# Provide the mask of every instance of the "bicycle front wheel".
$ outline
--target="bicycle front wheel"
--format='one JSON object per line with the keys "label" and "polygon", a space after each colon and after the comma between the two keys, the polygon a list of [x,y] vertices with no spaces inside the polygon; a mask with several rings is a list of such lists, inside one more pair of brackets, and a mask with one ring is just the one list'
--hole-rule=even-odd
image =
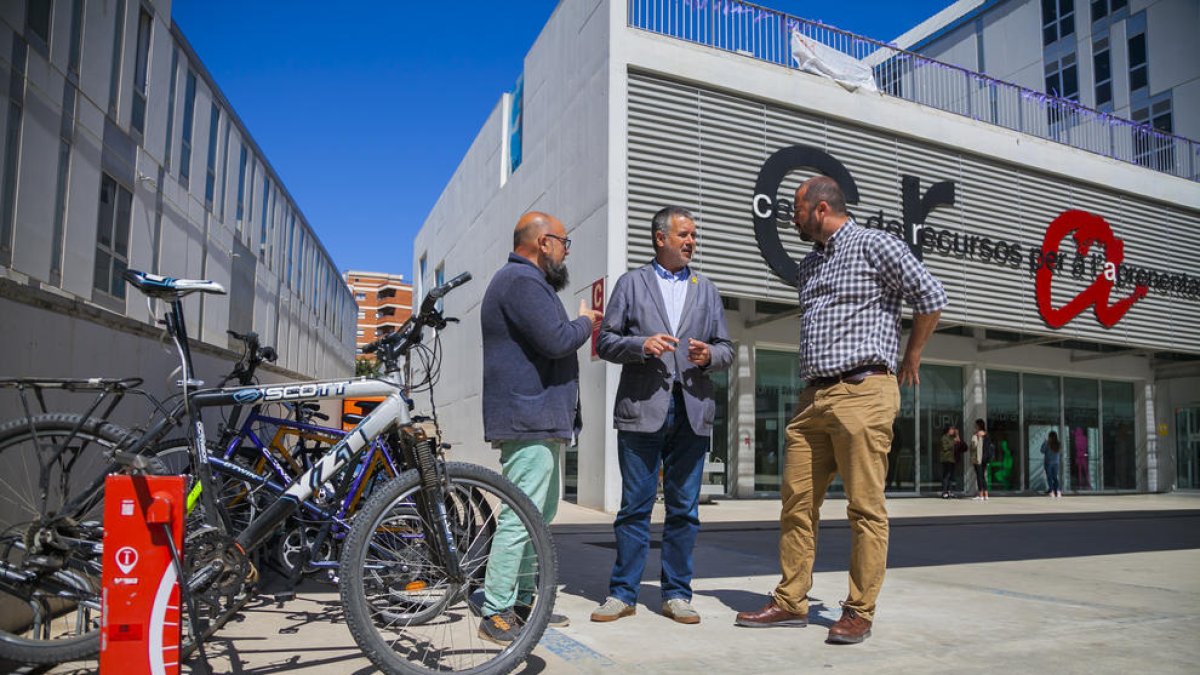
{"label": "bicycle front wheel", "polygon": [[[445,672],[497,675],[511,671],[526,658],[540,639],[548,623],[556,594],[556,556],[549,529],[532,501],[507,479],[483,467],[462,463],[444,464],[449,486],[442,496],[461,574],[452,579],[435,539],[445,530],[422,504],[420,483],[416,469],[405,473],[378,489],[356,517],[343,549],[340,583],[343,605],[353,638],[372,662],[385,673],[412,675]],[[506,569],[518,602],[529,612],[511,644],[500,645],[481,636],[484,573],[493,558]]]}
{"label": "bicycle front wheel", "polygon": [[[0,425],[0,607],[0,658],[23,663],[49,664],[87,658],[98,653],[99,641],[103,487],[83,495],[97,478],[113,470],[111,451],[132,441],[132,433],[116,425],[71,414],[45,414]],[[63,506],[81,496],[76,511],[63,513]]]}

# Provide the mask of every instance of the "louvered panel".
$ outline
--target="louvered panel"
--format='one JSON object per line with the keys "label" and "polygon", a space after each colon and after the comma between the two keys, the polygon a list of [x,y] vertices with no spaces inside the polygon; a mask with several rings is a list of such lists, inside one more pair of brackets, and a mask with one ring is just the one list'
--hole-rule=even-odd
{"label": "louvered panel", "polygon": [[[653,255],[648,232],[650,215],[669,202],[694,208],[702,230],[695,266],[714,280],[726,295],[795,303],[795,289],[775,278],[762,260],[754,238],[750,204],[758,171],[769,155],[789,145],[808,144],[830,152],[847,166],[857,182],[861,200],[850,208],[862,225],[872,218],[902,220],[901,176],[919,176],[923,195],[936,181],[953,180],[956,184],[956,204],[934,209],[925,225],[958,243],[953,253],[926,251],[925,262],[946,286],[952,301],[944,316],[950,321],[1005,330],[1148,347],[1194,350],[1200,342],[1200,318],[1195,297],[1183,298],[1154,290],[1113,328],[1101,327],[1090,308],[1059,330],[1049,329],[1038,312],[1030,253],[1039,250],[1048,224],[1065,209],[1076,208],[1101,214],[1127,244],[1126,262],[1143,267],[1180,272],[1192,270],[1200,256],[1200,213],[1140,200],[1124,193],[1076,183],[1016,166],[798,111],[633,72],[629,78],[629,267],[640,265]],[[1055,307],[1064,305],[1092,282],[1091,269],[1077,278],[1069,269],[1055,274],[1052,297]],[[1016,261],[986,262],[965,247],[979,238],[1018,245]],[[786,223],[778,230],[784,247],[797,261],[811,250]],[[785,178],[777,196],[791,200],[795,188],[810,175],[798,170]],[[1113,301],[1131,291],[1127,286],[1113,292]],[[1074,252],[1070,240],[1059,247]]]}

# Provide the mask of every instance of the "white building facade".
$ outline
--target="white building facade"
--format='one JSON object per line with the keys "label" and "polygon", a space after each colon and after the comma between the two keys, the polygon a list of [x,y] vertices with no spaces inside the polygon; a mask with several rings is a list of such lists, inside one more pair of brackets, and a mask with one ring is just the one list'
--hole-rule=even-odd
{"label": "white building facade", "polygon": [[155,393],[169,393],[177,359],[164,351],[145,298],[126,286],[120,275],[128,268],[178,277],[212,279],[224,285],[229,295],[192,296],[183,301],[199,375],[210,382],[229,370],[240,346],[226,333],[254,331],[281,355],[278,364],[264,368],[265,379],[345,376],[353,368],[355,304],[330,257],[264,155],[170,17],[170,0],[24,0],[0,3],[0,311],[5,327],[0,359],[0,373],[12,376],[142,376]]}
{"label": "white building facade", "polygon": [[[725,0],[564,0],[526,56],[524,73],[492,112],[417,236],[414,248],[417,296],[442,279],[470,270],[476,280],[445,298],[446,312],[463,320],[442,335],[447,356],[437,402],[454,455],[496,465],[496,453],[481,440],[479,304],[489,278],[505,261],[518,215],[534,208],[560,217],[574,242],[568,262],[573,283],[561,294],[567,308],[608,293],[620,274],[651,259],[649,216],[668,203],[690,208],[696,216],[701,242],[692,264],[720,288],[738,357],[732,369],[719,379],[719,411],[705,490],[738,498],[776,494],[784,449],[783,430],[800,390],[795,289],[782,280],[807,249],[787,222],[794,187],[817,172],[835,176],[847,191],[858,223],[887,230],[909,242],[946,286],[951,303],[927,348],[919,388],[904,390],[887,484],[891,495],[918,494],[938,484],[936,445],[943,426],[986,419],[1002,449],[990,477],[994,493],[1035,493],[1046,488],[1039,447],[1050,431],[1057,430],[1066,447],[1065,488],[1075,492],[1155,492],[1196,485],[1195,467],[1185,462],[1200,410],[1200,281],[1195,269],[1200,225],[1200,186],[1192,141],[1171,136],[1172,160],[1152,169],[1135,161],[1132,125],[1116,126],[1103,116],[1060,118],[1058,102],[1031,97],[1019,88],[766,9]],[[587,346],[580,353],[584,432],[565,462],[567,498],[615,512],[621,491],[611,414],[620,367],[590,357]],[[881,92],[850,91],[835,81],[791,67],[792,32],[853,54],[870,67]],[[1092,145],[1099,124],[1108,124],[1109,147]],[[1072,237],[1081,233],[1098,243],[1082,253]]]}

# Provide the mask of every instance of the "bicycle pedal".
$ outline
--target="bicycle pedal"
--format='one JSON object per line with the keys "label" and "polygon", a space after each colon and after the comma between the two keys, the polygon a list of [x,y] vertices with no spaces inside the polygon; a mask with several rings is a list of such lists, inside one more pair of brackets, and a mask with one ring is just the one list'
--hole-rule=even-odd
{"label": "bicycle pedal", "polygon": [[296,599],[296,595],[295,591],[284,591],[274,595],[274,601],[280,605],[286,602],[289,602]]}

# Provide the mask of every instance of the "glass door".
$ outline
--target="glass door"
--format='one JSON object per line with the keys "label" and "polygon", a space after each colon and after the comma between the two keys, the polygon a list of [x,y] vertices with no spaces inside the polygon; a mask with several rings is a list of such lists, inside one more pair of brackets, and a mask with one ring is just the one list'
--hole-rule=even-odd
{"label": "glass door", "polygon": [[[963,393],[963,372],[961,366],[921,365],[920,370],[919,401],[920,419],[920,482],[922,491],[940,491],[940,457],[941,441],[945,427],[952,425],[962,430]],[[973,486],[973,473],[965,456],[956,457],[955,484],[960,491]]]}
{"label": "glass door", "polygon": [[1100,461],[1099,442],[1100,438],[1099,415],[1098,380],[1064,378],[1064,412],[1066,436],[1063,440],[1063,470],[1066,475],[1066,485],[1070,491],[1081,492],[1099,489],[1099,483],[1094,478],[1100,476]]}
{"label": "glass door", "polygon": [[1177,487],[1183,489],[1195,489],[1200,488],[1200,407],[1178,409],[1176,416],[1177,460]]}
{"label": "glass door", "polygon": [[1058,438],[1059,456],[1058,465],[1061,479],[1062,451],[1060,424],[1061,415],[1060,400],[1060,377],[1027,374],[1023,376],[1024,412],[1023,418],[1026,443],[1027,483],[1028,489],[1037,492],[1048,492],[1049,486],[1045,470],[1046,459],[1052,445],[1051,434]]}
{"label": "glass door", "polygon": [[786,451],[786,426],[796,407],[804,383],[799,374],[798,353],[757,349],[755,361],[756,388],[755,403],[755,467],[754,490],[758,492],[779,492],[781,471]]}

